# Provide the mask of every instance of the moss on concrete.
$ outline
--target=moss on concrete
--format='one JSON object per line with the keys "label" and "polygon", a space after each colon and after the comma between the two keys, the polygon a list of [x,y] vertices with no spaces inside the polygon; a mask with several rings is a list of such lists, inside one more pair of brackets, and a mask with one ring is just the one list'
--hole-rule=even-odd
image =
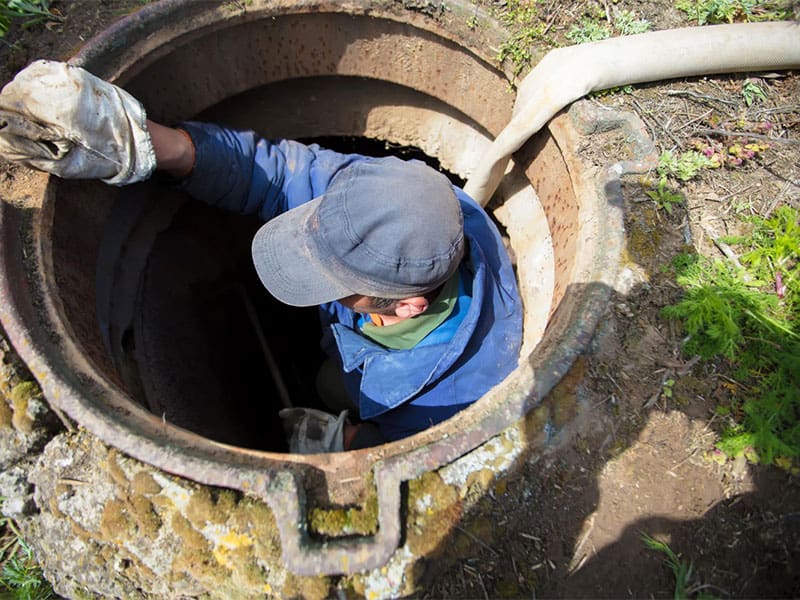
{"label": "moss on concrete", "polygon": [[8,429],[12,427],[12,418],[13,414],[11,408],[7,402],[4,394],[0,393],[0,429]]}
{"label": "moss on concrete", "polygon": [[108,501],[104,506],[100,522],[100,533],[107,541],[119,542],[136,535],[136,524],[128,512],[124,502],[119,499],[115,498]]}
{"label": "moss on concrete", "polygon": [[180,538],[187,548],[197,551],[210,551],[210,546],[208,541],[200,532],[193,528],[190,522],[179,513],[173,512],[170,517],[170,521],[172,529],[176,535]]}
{"label": "moss on concrete", "polygon": [[152,502],[142,495],[132,495],[129,499],[128,510],[136,524],[138,533],[141,536],[152,539],[156,537],[162,524],[161,519],[156,511]]}
{"label": "moss on concrete", "polygon": [[331,597],[331,588],[329,578],[323,577],[300,577],[288,572],[287,576],[283,587],[281,591],[281,597],[286,599],[309,600],[326,600]]}
{"label": "moss on concrete", "polygon": [[408,483],[408,505],[407,544],[414,556],[436,556],[444,550],[439,546],[444,535],[431,535],[431,531],[446,532],[453,528],[460,520],[462,515],[462,506],[457,488],[445,483],[437,472],[426,472],[420,477]]}
{"label": "moss on concrete", "polygon": [[33,421],[28,414],[28,407],[31,400],[41,394],[38,385],[31,381],[25,381],[14,386],[9,393],[9,398],[13,412],[12,417],[12,423],[15,429],[23,433],[28,434],[32,432],[33,428]]}
{"label": "moss on concrete", "polygon": [[350,535],[373,535],[377,532],[378,518],[378,504],[376,494],[372,493],[368,497],[363,507],[350,507],[342,509],[327,509],[315,507],[309,513],[309,524],[312,531],[321,535],[333,536]]}
{"label": "moss on concrete", "polygon": [[106,464],[106,471],[111,478],[118,486],[126,491],[129,485],[129,481],[127,476],[119,463],[119,452],[114,449],[110,449],[107,455]]}
{"label": "moss on concrete", "polygon": [[230,490],[215,488],[201,487],[194,491],[186,508],[186,516],[195,527],[202,528],[208,523],[223,524],[227,520],[237,501],[237,494]]}
{"label": "moss on concrete", "polygon": [[658,220],[656,207],[646,207],[641,209],[641,216],[631,221],[628,225],[627,250],[630,256],[624,257],[625,262],[633,262],[637,264],[652,264],[662,243],[663,231]]}
{"label": "moss on concrete", "polygon": [[135,473],[130,482],[132,491],[137,494],[146,495],[155,495],[161,492],[161,487],[149,473],[143,470]]}
{"label": "moss on concrete", "polygon": [[482,547],[491,546],[494,534],[494,530],[492,522],[487,517],[480,517],[470,521],[464,525],[464,527],[458,530],[448,550],[459,557],[471,556],[477,553]]}
{"label": "moss on concrete", "polygon": [[267,564],[271,564],[279,560],[281,553],[280,539],[274,517],[268,506],[257,500],[245,497],[231,514],[230,521],[231,525],[241,531],[250,531],[254,541],[252,550],[256,558]]}
{"label": "moss on concrete", "polygon": [[551,408],[552,424],[559,428],[563,427],[574,419],[577,413],[578,390],[581,382],[584,378],[587,366],[586,360],[582,357],[578,357],[570,369],[551,391],[545,401]]}
{"label": "moss on concrete", "polygon": [[173,570],[180,572],[185,572],[202,584],[207,590],[219,590],[222,584],[228,580],[230,575],[229,570],[218,563],[210,550],[203,550],[186,546],[182,548],[180,552],[173,562]]}

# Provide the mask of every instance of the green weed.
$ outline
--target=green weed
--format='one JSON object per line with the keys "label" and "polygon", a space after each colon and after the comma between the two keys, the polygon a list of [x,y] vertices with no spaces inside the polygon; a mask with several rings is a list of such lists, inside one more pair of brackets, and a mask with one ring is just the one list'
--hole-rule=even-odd
{"label": "green weed", "polygon": [[684,298],[677,304],[663,309],[664,316],[683,321],[688,337],[684,347],[686,353],[708,359],[721,358],[727,360],[740,384],[732,394],[731,405],[725,409],[729,416],[729,425],[722,433],[717,447],[730,456],[744,455],[751,460],[770,464],[800,457],[800,279],[797,272],[800,259],[800,211],[790,207],[781,207],[770,219],[752,218],[753,231],[749,235],[729,241],[739,246],[741,270],[728,262],[715,261],[692,255],[682,255],[673,263],[677,281],[685,290]]}
{"label": "green weed", "polygon": [[50,583],[45,580],[31,549],[24,541],[19,530],[11,519],[4,517],[0,519],[0,527],[2,534],[0,541],[0,563],[3,567],[0,571],[0,598],[13,598],[17,600],[48,600],[55,597]]}
{"label": "green weed", "polygon": [[757,83],[750,79],[746,79],[743,84],[741,93],[746,105],[749,107],[756,101],[765,101],[767,98],[764,91]]}
{"label": "green weed", "polygon": [[648,32],[651,27],[651,23],[645,19],[637,19],[632,11],[622,10],[616,14],[614,21],[614,29],[621,35],[633,35]]}
{"label": "green weed", "polygon": [[669,545],[654,538],[645,533],[641,533],[640,537],[647,548],[661,553],[665,556],[664,563],[672,570],[675,580],[675,586],[673,596],[675,600],[685,600],[689,598],[695,598],[698,600],[713,600],[715,597],[702,589],[709,586],[692,585],[693,575],[693,564],[680,559],[676,553],[671,549]]}
{"label": "green weed", "polygon": [[12,20],[19,19],[23,20],[22,27],[25,28],[47,21],[60,21],[62,18],[50,11],[50,0],[0,0],[0,37],[4,36],[10,27]]}
{"label": "green weed", "polygon": [[682,181],[688,181],[695,177],[699,171],[705,168],[714,168],[719,166],[702,153],[694,150],[690,150],[677,154],[669,150],[665,150],[659,157],[659,163],[657,167],[657,172],[660,178],[669,177],[674,177]]}
{"label": "green weed", "polygon": [[518,75],[530,64],[533,57],[532,50],[542,41],[546,25],[541,19],[537,9],[535,0],[509,0],[500,18],[503,23],[512,33],[509,39],[501,45],[497,59],[500,63],[509,58],[514,66],[514,74]]}
{"label": "green weed", "polygon": [[595,15],[581,17],[580,23],[574,26],[567,32],[566,37],[575,44],[586,43],[603,40],[615,35],[623,36],[643,33],[649,30],[651,26],[649,21],[642,19],[637,19],[632,11],[626,10],[616,11],[613,20],[613,24],[608,23],[605,14],[600,11]]}
{"label": "green weed", "polygon": [[575,44],[588,43],[602,40],[610,38],[612,34],[612,29],[606,22],[589,17],[583,17],[578,25],[574,25],[566,34],[567,39]]}
{"label": "green weed", "polygon": [[655,189],[645,190],[645,194],[653,200],[654,200],[658,208],[662,209],[671,214],[675,204],[679,204],[683,201],[683,197],[679,194],[672,192],[668,186],[667,178],[662,175]]}
{"label": "green weed", "polygon": [[698,25],[728,23],[740,21],[748,22],[786,20],[792,18],[791,0],[676,0],[675,7],[686,13],[690,20],[696,21]]}

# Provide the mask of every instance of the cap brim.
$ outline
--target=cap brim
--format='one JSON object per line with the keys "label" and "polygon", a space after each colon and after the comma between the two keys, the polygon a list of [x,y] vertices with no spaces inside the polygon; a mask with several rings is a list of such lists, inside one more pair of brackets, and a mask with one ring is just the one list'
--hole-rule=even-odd
{"label": "cap brim", "polygon": [[307,232],[313,219],[314,214],[322,198],[320,197],[275,217],[263,225],[255,235],[252,244],[252,256],[257,273],[262,283],[275,298],[289,305],[301,307],[318,305],[352,295],[355,293],[332,278],[319,261],[314,258],[317,250],[309,245],[311,237]]}

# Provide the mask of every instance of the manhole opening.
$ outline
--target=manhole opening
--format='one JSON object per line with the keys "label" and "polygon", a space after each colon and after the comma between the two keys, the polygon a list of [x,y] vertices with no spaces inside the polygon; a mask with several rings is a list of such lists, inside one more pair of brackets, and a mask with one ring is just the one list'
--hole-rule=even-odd
{"label": "manhole opening", "polygon": [[[292,405],[326,409],[317,393],[316,376],[326,356],[320,348],[321,331],[317,307],[297,308],[280,304],[263,288],[252,265],[250,241],[261,223],[257,218],[234,215],[192,200],[182,205],[165,228],[157,232],[141,272],[137,275],[135,308],[125,317],[111,305],[108,326],[120,329],[119,344],[109,344],[118,373],[131,396],[158,417],[216,441],[259,450],[286,452],[287,448],[277,411],[284,407],[286,395]],[[460,178],[441,169],[438,160],[415,148],[357,136],[326,136],[301,140],[341,152],[374,156],[391,155],[420,160],[445,173],[455,184],[464,185]],[[115,264],[113,273],[136,269]],[[113,232],[119,229],[112,216],[108,225]],[[138,243],[133,233],[127,246]],[[111,298],[119,298],[121,294],[112,289]]]}

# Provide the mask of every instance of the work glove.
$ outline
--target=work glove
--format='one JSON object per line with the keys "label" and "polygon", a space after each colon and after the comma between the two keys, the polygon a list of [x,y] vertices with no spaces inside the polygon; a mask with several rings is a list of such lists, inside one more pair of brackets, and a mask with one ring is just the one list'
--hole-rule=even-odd
{"label": "work glove", "polygon": [[290,453],[305,454],[327,453],[344,451],[344,427],[348,411],[342,411],[338,417],[319,410],[306,408],[289,408],[279,411],[279,415],[282,420],[283,427],[288,439]]}
{"label": "work glove", "polygon": [[146,126],[146,112],[138,101],[122,89],[98,78],[81,68],[61,62],[38,60],[21,71],[0,93],[0,154],[9,159],[64,178],[99,178],[107,183],[120,186],[148,179],[155,168],[156,157]]}

